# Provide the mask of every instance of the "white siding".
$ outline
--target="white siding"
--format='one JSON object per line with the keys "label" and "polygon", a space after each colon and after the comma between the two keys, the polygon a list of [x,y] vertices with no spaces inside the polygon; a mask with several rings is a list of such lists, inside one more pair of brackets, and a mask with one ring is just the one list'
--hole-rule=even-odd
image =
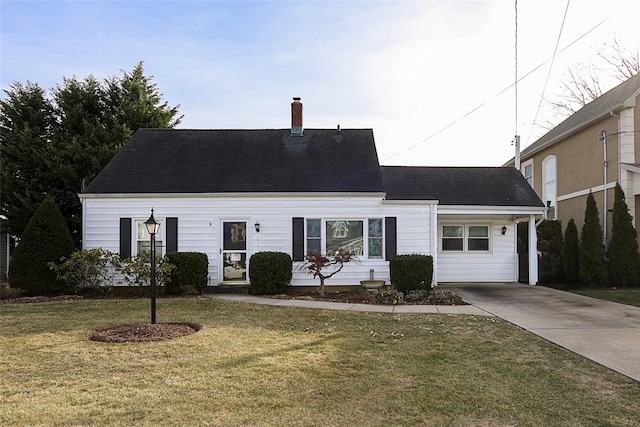
{"label": "white siding", "polygon": [[[353,219],[382,218],[389,216],[398,216],[398,253],[426,252],[427,245],[420,240],[429,238],[429,213],[417,212],[413,209],[399,210],[383,208],[380,197],[228,197],[166,197],[152,198],[148,197],[98,198],[92,197],[84,200],[83,246],[87,248],[100,247],[115,252],[119,252],[119,218],[132,218],[133,222],[147,219],[153,206],[155,218],[164,226],[166,217],[178,217],[178,250],[207,253],[209,260],[209,285],[216,286],[219,280],[221,222],[225,220],[248,220],[248,260],[252,253],[263,251],[279,251],[292,255],[292,217]],[[359,285],[360,280],[369,279],[369,269],[375,269],[376,279],[389,281],[388,262],[383,259],[375,260],[362,260],[360,264],[346,265],[340,273],[327,281],[327,285]],[[298,271],[294,264],[293,286],[315,286],[319,283],[318,279]],[[254,225],[258,221],[261,225],[259,233],[255,232]]]}
{"label": "white siding", "polygon": [[[489,252],[456,252],[442,251],[440,240],[438,243],[438,270],[437,279],[438,283],[447,282],[512,282],[516,280],[516,250],[515,227],[511,221],[503,220],[493,217],[448,216],[438,218],[438,233],[442,229],[442,225],[457,224],[486,225],[490,227]],[[502,226],[507,226],[506,234],[502,235]]]}
{"label": "white siding", "polygon": [[[222,197],[169,197],[164,195],[157,198],[145,197],[100,198],[93,196],[83,200],[84,221],[83,228],[83,244],[85,248],[101,247],[115,252],[119,251],[119,218],[131,218],[134,225],[136,220],[147,220],[153,207],[155,218],[164,225],[168,217],[178,217],[178,250],[207,253],[209,260],[209,285],[214,286],[219,283],[221,226],[223,220],[246,220],[248,224],[248,260],[252,253],[263,251],[279,251],[292,255],[292,218],[358,219],[397,217],[397,254],[423,254],[433,256],[436,282],[478,282],[515,281],[516,253],[515,229],[510,216],[492,214],[480,215],[456,214],[437,215],[438,207],[434,202],[414,203],[383,201],[378,197],[349,197],[329,196],[325,197],[283,196],[264,197],[244,196]],[[490,251],[481,253],[465,252],[460,253],[442,252],[438,235],[444,223],[485,224],[491,227]],[[346,265],[340,273],[327,281],[327,286],[359,285],[359,280],[369,279],[369,270],[374,268],[376,279],[389,281],[388,260],[362,260],[360,264]],[[293,286],[318,286],[319,280],[297,270],[298,263],[294,263]],[[261,224],[260,232],[256,234],[254,226],[257,221]],[[505,224],[508,228],[506,235],[502,236],[501,229]]]}

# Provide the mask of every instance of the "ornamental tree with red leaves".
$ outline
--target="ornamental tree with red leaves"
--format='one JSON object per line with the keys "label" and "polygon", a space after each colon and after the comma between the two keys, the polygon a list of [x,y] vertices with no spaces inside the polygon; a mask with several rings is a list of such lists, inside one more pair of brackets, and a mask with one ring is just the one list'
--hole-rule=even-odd
{"label": "ornamental tree with red leaves", "polygon": [[303,264],[299,267],[300,271],[311,275],[315,278],[320,278],[320,296],[324,297],[326,295],[325,290],[325,280],[330,278],[342,270],[345,264],[350,263],[356,263],[360,260],[355,255],[341,251],[337,251],[334,255],[323,255],[315,253],[306,256]]}

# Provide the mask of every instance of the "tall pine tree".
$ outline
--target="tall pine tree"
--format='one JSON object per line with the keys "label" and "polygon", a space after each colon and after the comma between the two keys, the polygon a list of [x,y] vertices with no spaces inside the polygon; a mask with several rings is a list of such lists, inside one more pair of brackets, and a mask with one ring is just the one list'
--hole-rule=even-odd
{"label": "tall pine tree", "polygon": [[165,128],[177,125],[182,120],[177,107],[171,107],[164,101],[151,77],[145,76],[142,61],[129,73],[122,70],[122,76],[99,81],[92,76],[79,81],[76,77],[66,78],[48,94],[36,84],[12,84],[0,100],[0,190],[2,194],[1,213],[7,218],[6,225],[10,235],[20,236],[37,208],[48,195],[54,196],[76,243],[79,247],[81,232],[81,206],[77,195],[101,170],[135,131],[141,127]]}
{"label": "tall pine tree", "polygon": [[589,193],[586,204],[584,224],[583,224],[579,246],[579,278],[581,282],[591,285],[606,285],[608,282],[608,272],[604,254],[603,233],[600,223],[597,205],[593,194]]}
{"label": "tall pine tree", "polygon": [[8,232],[15,235],[20,235],[26,227],[30,219],[42,202],[51,188],[51,175],[48,169],[50,156],[54,154],[52,148],[51,133],[55,123],[53,116],[53,107],[45,92],[38,84],[29,82],[22,84],[15,82],[5,92],[8,96],[0,100],[0,194],[0,211],[7,219],[5,224]]}
{"label": "tall pine tree", "polygon": [[612,284],[620,286],[624,286],[637,285],[640,272],[640,256],[638,252],[637,232],[633,225],[632,218],[628,211],[628,205],[626,204],[624,192],[618,182],[614,190],[614,200],[612,220],[612,235],[608,254],[609,262],[610,279]]}

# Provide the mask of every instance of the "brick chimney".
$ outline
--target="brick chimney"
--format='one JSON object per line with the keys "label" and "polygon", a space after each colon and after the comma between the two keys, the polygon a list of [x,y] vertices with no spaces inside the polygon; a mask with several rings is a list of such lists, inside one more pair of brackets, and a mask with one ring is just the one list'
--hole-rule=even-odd
{"label": "brick chimney", "polygon": [[291,106],[291,136],[303,136],[303,108],[300,97],[294,97]]}

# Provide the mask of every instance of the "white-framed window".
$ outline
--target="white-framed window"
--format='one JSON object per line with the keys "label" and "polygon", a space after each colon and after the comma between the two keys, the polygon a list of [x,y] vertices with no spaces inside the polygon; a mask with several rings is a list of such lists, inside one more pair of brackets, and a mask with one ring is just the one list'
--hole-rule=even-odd
{"label": "white-framed window", "polygon": [[[136,228],[136,255],[140,254],[143,252],[149,252],[151,249],[151,239],[147,229],[145,225],[145,220],[135,220]],[[155,248],[156,256],[162,256],[163,240],[163,228],[162,224],[161,224],[156,234],[155,241]]]}
{"label": "white-framed window", "polygon": [[449,252],[486,252],[490,251],[490,226],[482,224],[448,224],[441,227],[441,250]]}
{"label": "white-framed window", "polygon": [[521,169],[521,171],[524,177],[531,187],[533,188],[534,184],[533,177],[534,171],[533,164],[533,160],[529,160],[529,161],[523,163]]}
{"label": "white-framed window", "polygon": [[320,253],[329,254],[341,251],[367,259],[383,259],[383,218],[355,219],[316,219],[306,219],[306,254]]}
{"label": "white-framed window", "polygon": [[543,184],[542,191],[542,199],[546,206],[553,208],[550,213],[549,219],[556,219],[557,195],[557,165],[556,156],[550,155],[545,158],[542,164],[542,180]]}
{"label": "white-framed window", "polygon": [[443,251],[464,251],[464,225],[444,225],[442,228],[442,244],[441,246]]}

